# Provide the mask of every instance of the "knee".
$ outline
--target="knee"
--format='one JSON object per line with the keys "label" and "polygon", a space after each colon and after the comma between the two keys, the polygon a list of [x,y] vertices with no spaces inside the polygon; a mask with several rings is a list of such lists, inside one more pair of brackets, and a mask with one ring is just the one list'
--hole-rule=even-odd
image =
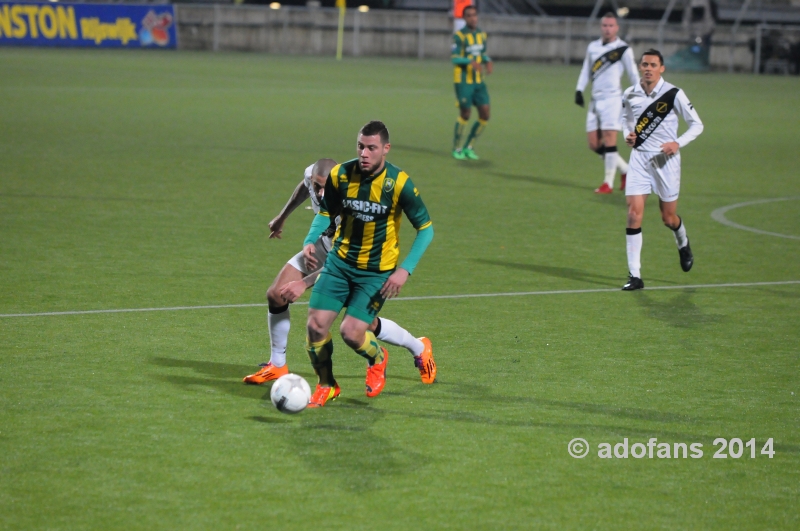
{"label": "knee", "polygon": [[629,208],[627,218],[629,227],[638,227],[641,223],[642,217],[643,217],[642,213],[633,208]]}
{"label": "knee", "polygon": [[281,307],[287,305],[288,303],[280,294],[279,288],[276,286],[272,286],[266,291],[266,296],[268,303],[270,307]]}
{"label": "knee", "polygon": [[343,322],[340,328],[340,333],[343,340],[350,348],[356,349],[362,346],[363,340],[363,332],[355,329],[355,327],[348,326]]}
{"label": "knee", "polygon": [[328,331],[325,327],[313,314],[309,314],[309,317],[307,323],[307,328],[308,336],[310,340],[315,342],[320,341],[326,337]]}
{"label": "knee", "polygon": [[680,225],[680,218],[676,215],[662,213],[662,220],[665,226],[673,230],[677,230]]}

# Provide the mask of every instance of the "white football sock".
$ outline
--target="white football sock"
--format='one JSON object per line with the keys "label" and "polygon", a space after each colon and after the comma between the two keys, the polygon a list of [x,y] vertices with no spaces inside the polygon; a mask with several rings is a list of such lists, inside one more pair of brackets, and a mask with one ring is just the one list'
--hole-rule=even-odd
{"label": "white football sock", "polygon": [[640,270],[641,268],[641,262],[640,260],[643,240],[642,237],[641,229],[628,229],[628,233],[633,230],[638,230],[638,232],[634,234],[626,234],[628,267],[631,275],[635,277],[641,278]]}
{"label": "white football sock", "polygon": [[620,153],[617,153],[617,163],[616,163],[618,171],[622,174],[627,174],[629,167],[628,163],[624,160],[625,159],[618,154]]}
{"label": "white football sock", "polygon": [[681,218],[679,228],[673,231],[675,238],[677,246],[680,249],[684,247],[688,244],[688,238],[686,232],[685,226]]}
{"label": "white football sock", "polygon": [[288,305],[284,311],[276,314],[268,313],[268,322],[271,350],[270,362],[276,367],[283,367],[286,363],[286,350],[290,328],[290,313]]}
{"label": "white football sock", "polygon": [[409,350],[413,356],[420,356],[424,349],[424,345],[422,342],[396,323],[386,318],[379,318],[381,324],[379,333],[376,337],[380,340],[393,345],[403,347]]}
{"label": "white football sock", "polygon": [[617,157],[618,155],[616,151],[612,152],[606,152],[604,156],[604,160],[605,172],[604,182],[613,188],[616,173],[617,165]]}

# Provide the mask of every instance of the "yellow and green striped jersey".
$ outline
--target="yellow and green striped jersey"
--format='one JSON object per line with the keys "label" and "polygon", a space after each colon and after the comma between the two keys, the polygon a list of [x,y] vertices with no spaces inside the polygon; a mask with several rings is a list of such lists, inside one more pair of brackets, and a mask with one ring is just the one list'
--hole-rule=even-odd
{"label": "yellow and green striped jersey", "polygon": [[341,220],[335,235],[331,252],[350,265],[359,269],[376,272],[385,272],[396,269],[400,251],[399,246],[400,224],[404,212],[416,230],[421,230],[431,225],[430,216],[416,188],[407,173],[387,162],[383,170],[377,175],[363,175],[357,159],[355,159],[333,167],[326,183],[324,196],[320,206],[320,215],[332,217],[340,216]]}
{"label": "yellow and green striped jersey", "polygon": [[486,47],[487,37],[486,33],[477,28],[473,30],[465,26],[463,29],[455,33],[453,37],[452,54],[452,61],[454,65],[454,83],[479,84],[483,83],[481,73],[482,72],[474,70],[471,64],[473,60],[477,63],[485,63],[491,60],[486,54]]}

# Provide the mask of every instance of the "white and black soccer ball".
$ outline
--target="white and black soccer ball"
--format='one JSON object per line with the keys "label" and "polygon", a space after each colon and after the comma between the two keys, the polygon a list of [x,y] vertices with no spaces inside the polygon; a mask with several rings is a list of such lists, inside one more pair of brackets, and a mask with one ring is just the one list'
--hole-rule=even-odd
{"label": "white and black soccer ball", "polygon": [[307,381],[299,375],[290,373],[278,378],[273,385],[270,393],[271,401],[280,412],[290,414],[299,413],[307,407],[311,396],[311,390]]}

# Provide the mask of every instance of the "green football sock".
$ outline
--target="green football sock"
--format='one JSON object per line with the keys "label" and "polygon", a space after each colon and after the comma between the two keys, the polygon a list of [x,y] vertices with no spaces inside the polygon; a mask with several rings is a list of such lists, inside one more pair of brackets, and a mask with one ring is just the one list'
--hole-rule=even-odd
{"label": "green football sock", "polygon": [[367,330],[364,344],[354,351],[368,360],[370,366],[383,361],[384,357],[384,352],[378,344],[377,339],[373,333]]}
{"label": "green football sock", "polygon": [[333,375],[332,366],[332,362],[333,344],[331,335],[329,333],[325,340],[318,342],[311,342],[309,338],[306,339],[306,349],[313,368],[318,377],[318,383],[323,386],[328,386],[332,387],[336,385],[336,381]]}
{"label": "green football sock", "polygon": [[458,117],[454,130],[454,135],[453,150],[460,150],[460,143],[468,121],[460,117]]}
{"label": "green football sock", "polygon": [[475,122],[464,145],[465,148],[472,149],[472,144],[475,142],[485,129],[488,121],[479,119],[477,122]]}

